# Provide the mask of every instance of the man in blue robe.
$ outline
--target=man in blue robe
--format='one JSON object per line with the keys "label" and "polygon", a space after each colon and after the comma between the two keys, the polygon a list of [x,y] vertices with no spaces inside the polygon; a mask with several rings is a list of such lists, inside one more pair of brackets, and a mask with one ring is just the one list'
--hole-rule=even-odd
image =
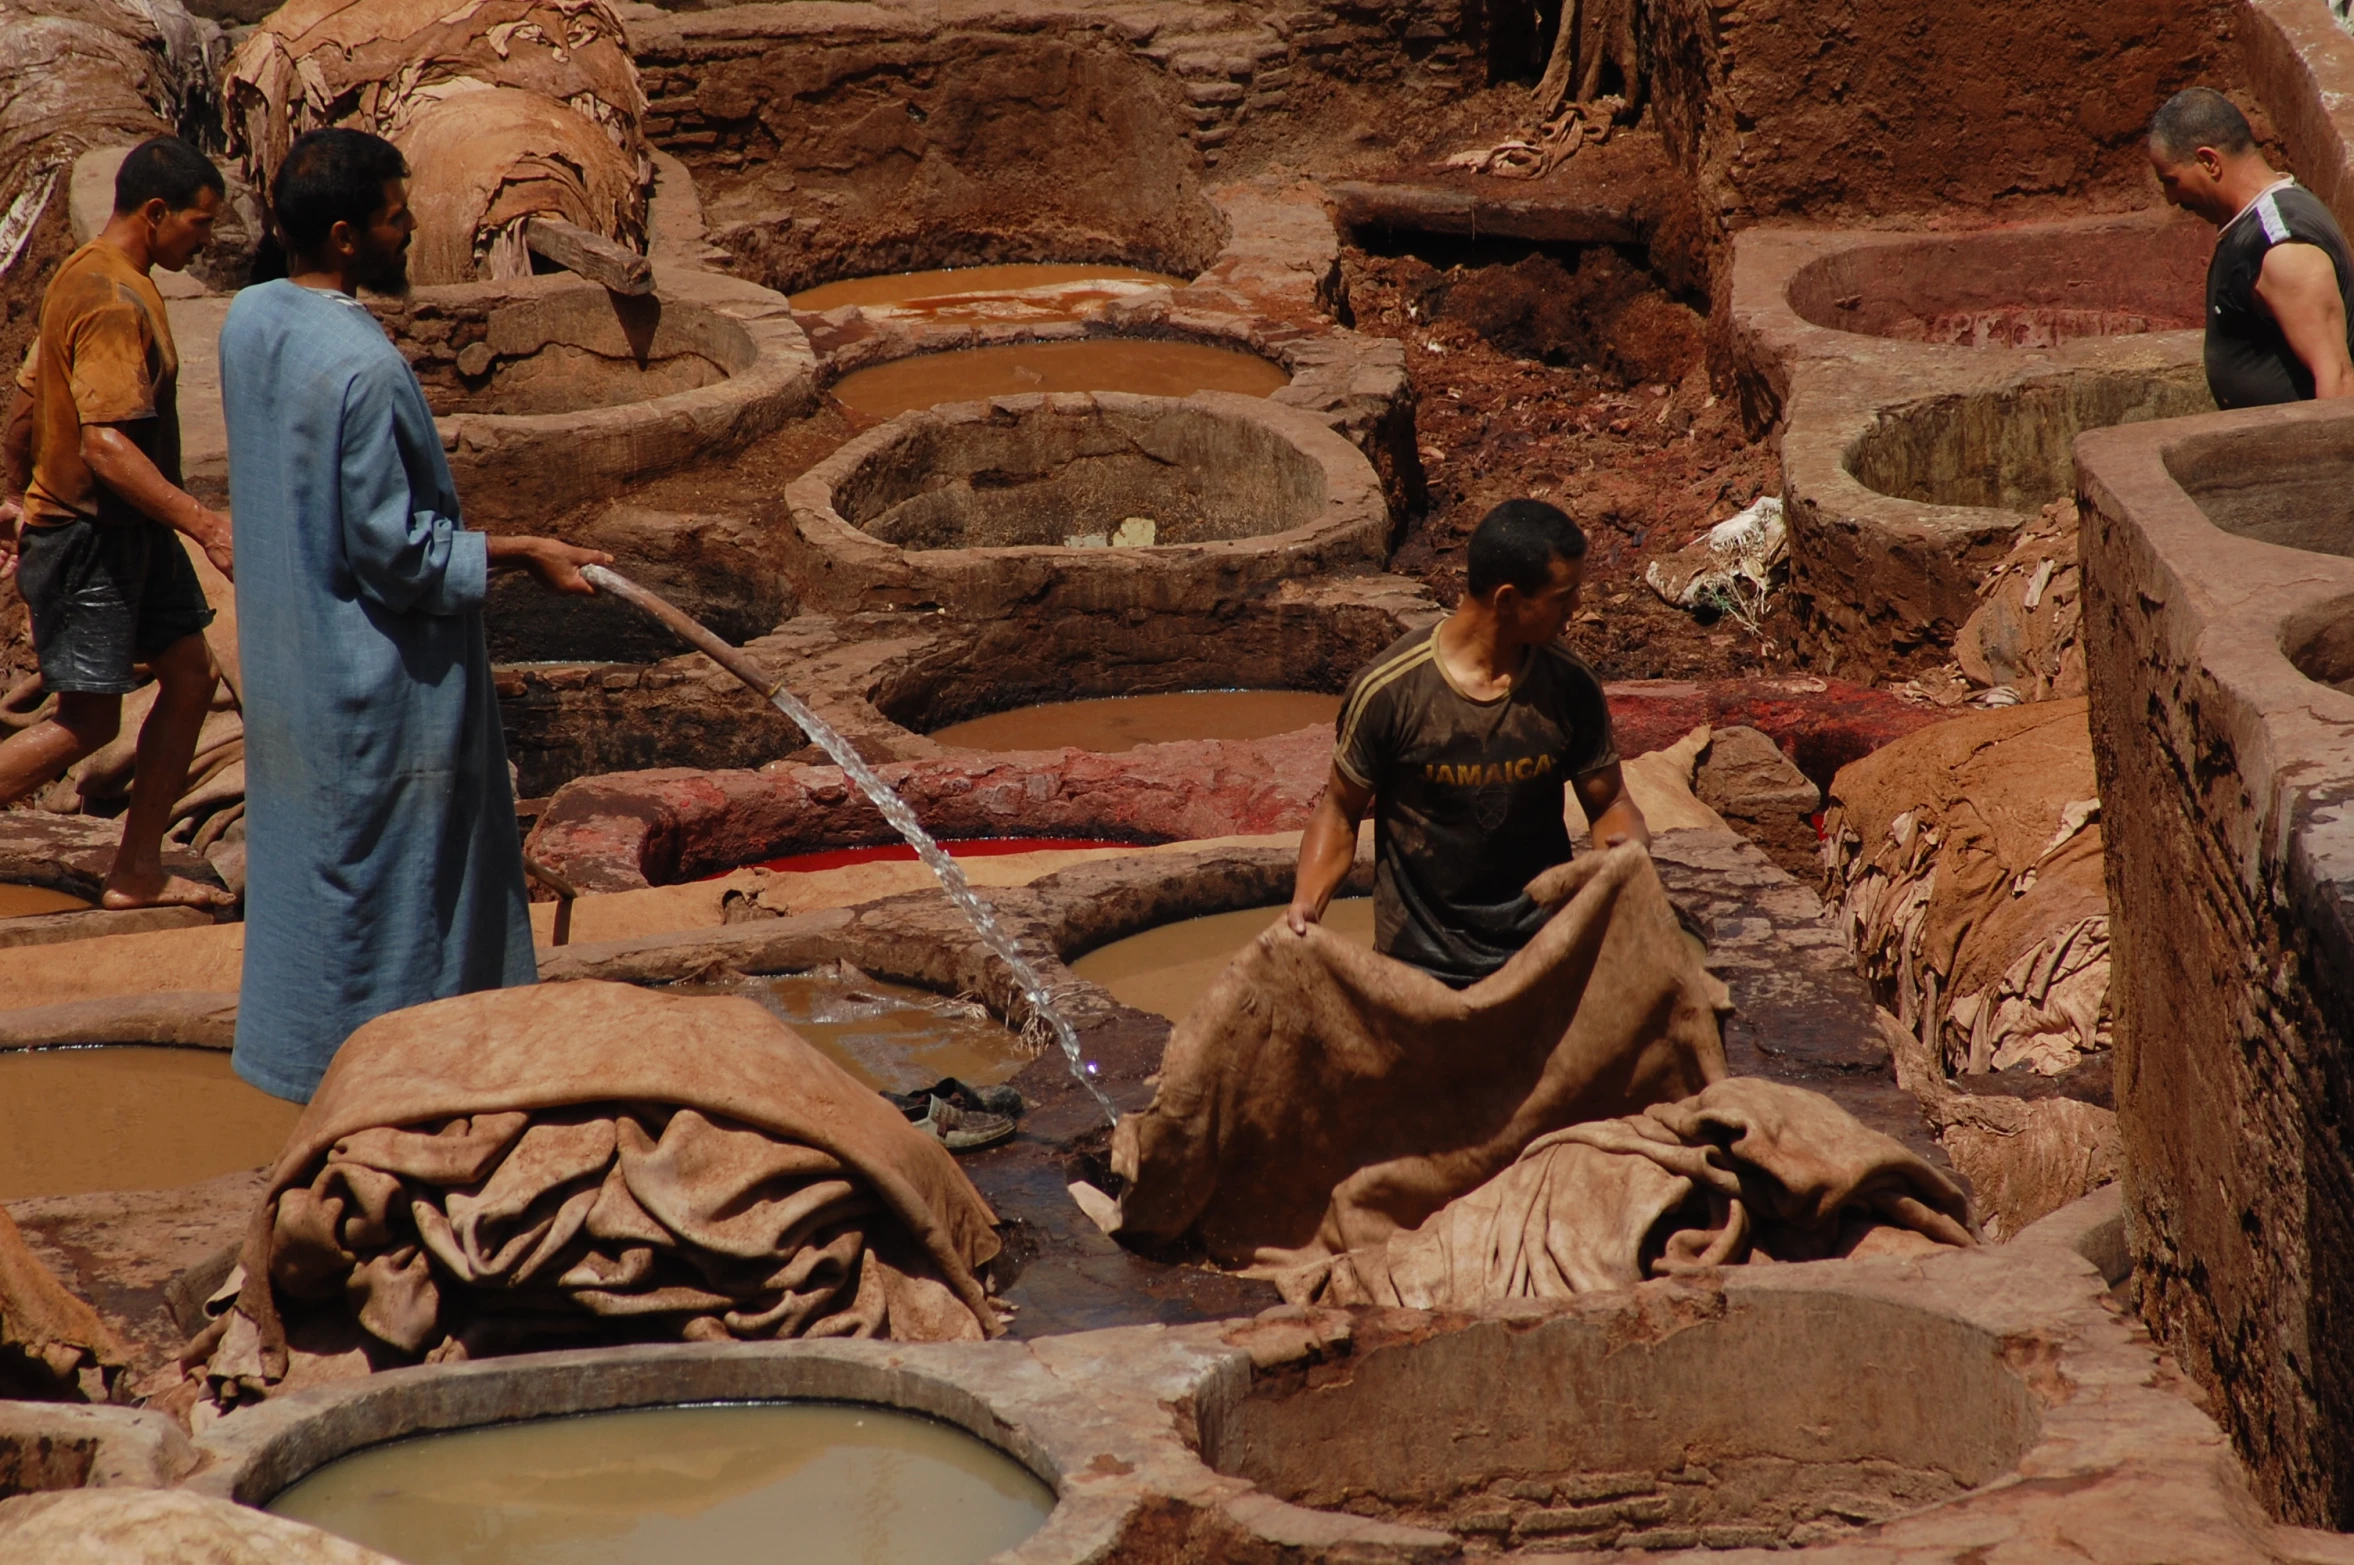
{"label": "man in blue robe", "polygon": [[233,1066],[245,1080],[277,1096],[306,1102],[348,1034],[379,1014],[461,992],[534,982],[536,971],[517,825],[481,615],[490,571],[524,567],[556,591],[589,593],[579,567],[611,556],[544,538],[494,537],[465,529],[432,415],[414,375],[355,291],[404,292],[410,216],[402,156],[388,141],[356,131],[329,128],[294,143],[271,192],[291,275],[241,292],[220,337],[243,672],[248,815],[246,944]]}

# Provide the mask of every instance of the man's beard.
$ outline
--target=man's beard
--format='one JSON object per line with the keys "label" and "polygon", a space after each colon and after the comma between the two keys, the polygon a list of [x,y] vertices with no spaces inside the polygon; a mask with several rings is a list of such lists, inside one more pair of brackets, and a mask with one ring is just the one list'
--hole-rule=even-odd
{"label": "man's beard", "polygon": [[411,289],[406,266],[408,249],[405,245],[394,251],[369,255],[365,268],[357,271],[355,280],[358,285],[380,295],[397,298],[406,296]]}

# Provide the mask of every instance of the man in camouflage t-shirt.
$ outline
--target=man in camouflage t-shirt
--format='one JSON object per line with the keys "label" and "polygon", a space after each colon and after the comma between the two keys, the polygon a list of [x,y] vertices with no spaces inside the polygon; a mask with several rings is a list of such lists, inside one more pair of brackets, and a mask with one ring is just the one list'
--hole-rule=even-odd
{"label": "man in camouflage t-shirt", "polygon": [[1576,604],[1587,541],[1565,512],[1543,502],[1515,499],[1485,516],[1469,544],[1467,593],[1455,612],[1436,626],[1402,637],[1355,677],[1343,701],[1331,779],[1304,835],[1289,923],[1299,933],[1319,918],[1353,861],[1359,823],[1369,807],[1376,817],[1376,948],[1458,988],[1495,972],[1543,926],[1548,914],[1524,893],[1530,879],[1571,856],[1563,789],[1575,787],[1598,845],[1649,841],[1648,827],[1624,787],[1606,702],[1595,674],[1558,640]]}

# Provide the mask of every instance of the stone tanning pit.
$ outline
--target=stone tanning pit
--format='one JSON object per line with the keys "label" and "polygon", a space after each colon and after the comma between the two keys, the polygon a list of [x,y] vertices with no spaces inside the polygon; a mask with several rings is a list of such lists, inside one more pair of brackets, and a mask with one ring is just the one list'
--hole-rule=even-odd
{"label": "stone tanning pit", "polygon": [[853,441],[786,491],[796,574],[813,606],[842,609],[945,607],[962,614],[996,613],[1020,606],[1172,608],[1207,587],[1238,594],[1280,579],[1348,567],[1377,568],[1390,535],[1379,479],[1361,453],[1311,416],[1249,398],[1205,393],[1182,401],[1106,394],[1009,398],[907,414]]}
{"label": "stone tanning pit", "polygon": [[2266,1503],[2285,1518],[2343,1528],[2354,1515],[2354,1436],[2336,1388],[2354,1384],[2354,1352],[2320,1326],[2354,1303],[2345,1209],[2332,1193],[2347,1176],[2347,1145],[2334,1128],[2354,1107],[2338,1060],[2354,1030],[2343,974],[2354,970],[2353,835],[2344,801],[2354,789],[2353,531],[2343,474],[2354,455],[2354,418],[2320,402],[2100,432],[2081,442],[2095,757],[2110,839],[2139,846],[2107,861],[2118,964],[2112,981],[2121,1059],[2116,1101],[2132,1184],[2142,1307],[2161,1339],[2226,1407],[2226,1422]]}
{"label": "stone tanning pit", "polygon": [[2075,219],[1963,234],[1751,231],[1735,245],[1731,311],[1735,360],[1754,426],[1778,421],[1791,540],[1791,577],[1805,650],[1828,667],[1864,666],[1948,644],[1975,607],[1978,581],[2040,507],[2070,494],[2070,444],[2082,430],[2210,410],[2196,332],[2211,230],[2164,211]]}
{"label": "stone tanning pit", "polygon": [[1238,348],[1182,339],[1134,338],[1109,335],[953,349],[892,359],[844,375],[829,388],[834,398],[857,415],[885,419],[940,404],[980,401],[1028,394],[1111,393],[1183,398],[1204,391],[1263,397],[1289,384],[1289,375],[1281,366]]}
{"label": "stone tanning pit", "polygon": [[782,297],[714,274],[663,268],[652,294],[625,297],[564,274],[500,283],[419,288],[404,300],[374,306],[423,383],[469,511],[495,518],[575,504],[692,463],[722,458],[808,409],[814,399],[813,358]]}
{"label": "stone tanning pit", "polygon": [[1368,1321],[1345,1364],[1266,1376],[1202,1428],[1207,1463],[1295,1504],[1450,1533],[1474,1550],[1788,1548],[1835,1542],[1893,1517],[1943,1504],[2010,1471],[2041,1432],[2036,1395],[2004,1358],[2000,1338],[1954,1318],[1841,1292],[1744,1293],[1627,1340],[1627,1306],[1400,1334],[1390,1342]]}
{"label": "stone tanning pit", "polygon": [[0,1200],[75,1195],[98,1191],[159,1190],[188,1185],[273,1162],[300,1112],[299,1106],[266,1095],[233,1076],[225,1049],[77,1044],[44,1048],[0,1047]]}
{"label": "stone tanning pit", "polygon": [[[1224,730],[1200,737],[1253,739],[1323,722],[1350,674],[1410,626],[1438,612],[1426,593],[1395,577],[1368,575],[1266,586],[1239,598],[1223,596],[1216,579],[1195,571],[1171,583],[1146,570],[1115,577],[1106,601],[1083,607],[1018,607],[988,619],[933,613],[801,614],[744,644],[754,662],[792,676],[796,691],[873,759],[943,758],[958,742],[927,736],[965,722],[1049,726],[1035,737],[1076,744],[1125,715],[1084,710],[1097,700],[1166,699],[1209,709],[1159,719]],[[575,778],[658,767],[752,767],[814,756],[797,729],[702,657],[679,657],[652,663],[610,661],[510,665],[498,671],[502,716],[525,796],[548,795]],[[871,842],[800,834],[735,862]],[[667,652],[651,637],[590,642],[587,647],[623,655]],[[1206,691],[1264,698],[1225,708],[1241,722],[1221,724],[1215,694],[1193,702],[1185,693]],[[682,585],[726,593],[729,573],[698,566]],[[1185,596],[1149,615],[1124,605],[1170,590]],[[1055,714],[1031,715],[1040,702],[1076,703],[1061,739]],[[1090,562],[1109,550],[1011,551]],[[594,627],[636,635],[618,614]],[[989,740],[991,750],[1055,747]],[[1001,835],[995,826],[960,834]]]}

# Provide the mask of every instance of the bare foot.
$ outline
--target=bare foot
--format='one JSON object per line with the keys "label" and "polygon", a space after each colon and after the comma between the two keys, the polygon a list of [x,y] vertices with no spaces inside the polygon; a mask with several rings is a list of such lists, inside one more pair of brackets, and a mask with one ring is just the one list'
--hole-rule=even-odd
{"label": "bare foot", "polygon": [[209,910],[234,906],[235,897],[224,889],[193,881],[184,877],[159,873],[153,877],[110,876],[102,893],[101,906],[109,911],[158,906],[186,906]]}

